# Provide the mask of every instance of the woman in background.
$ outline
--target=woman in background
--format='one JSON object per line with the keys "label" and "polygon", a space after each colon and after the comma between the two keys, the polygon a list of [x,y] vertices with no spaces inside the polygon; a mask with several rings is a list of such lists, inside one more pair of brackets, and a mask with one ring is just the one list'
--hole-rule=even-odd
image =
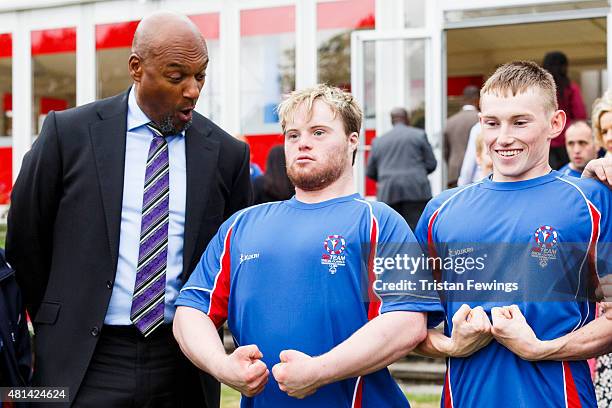
{"label": "woman in background", "polygon": [[543,68],[550,72],[554,79],[557,89],[557,101],[560,109],[566,112],[567,118],[565,129],[558,137],[552,139],[549,158],[549,162],[552,168],[557,170],[569,162],[569,158],[565,146],[565,130],[574,120],[587,120],[587,113],[584,104],[579,86],[570,80],[567,74],[568,70],[568,60],[565,54],[558,51],[546,53],[543,63]]}
{"label": "woman in background", "polygon": [[478,170],[479,174],[477,178],[479,180],[489,176],[493,171],[493,163],[490,155],[486,146],[482,132],[477,135],[475,142],[476,146],[476,161],[478,165]]}
{"label": "woman in background", "polygon": [[612,157],[612,90],[607,90],[601,98],[595,100],[593,107],[592,120],[594,133],[596,142],[603,151],[601,156]]}
{"label": "woman in background", "polygon": [[273,201],[279,201],[289,199],[296,193],[293,185],[287,176],[284,149],[282,145],[278,145],[271,148],[268,154],[265,173],[255,179],[253,183],[254,195],[254,204],[258,204]]}

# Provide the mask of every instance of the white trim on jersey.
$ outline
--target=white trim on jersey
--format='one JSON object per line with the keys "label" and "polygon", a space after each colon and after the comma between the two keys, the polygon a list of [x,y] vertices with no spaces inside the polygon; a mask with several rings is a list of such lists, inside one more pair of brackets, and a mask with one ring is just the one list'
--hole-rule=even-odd
{"label": "white trim on jersey", "polygon": [[561,363],[563,380],[563,386],[564,396],[565,408],[569,408],[568,407],[567,386],[565,370],[565,366],[562,361]]}
{"label": "white trim on jersey", "polygon": [[357,378],[353,394],[353,397],[351,407],[352,408],[356,407],[355,406],[356,398],[359,387],[359,385],[362,380],[362,376],[357,377]]}
{"label": "white trim on jersey", "polygon": [[193,290],[202,291],[210,293],[212,292],[211,289],[203,288],[195,286],[191,286],[187,287],[183,287],[180,291],[181,292],[185,290]]}
{"label": "white trim on jersey", "polygon": [[[584,258],[579,269],[577,290],[575,297],[577,297],[580,286],[580,281],[584,265],[588,259],[591,246],[594,245],[595,263],[595,272],[597,275],[597,246],[600,234],[600,229],[598,228],[598,233],[596,238],[593,233],[595,228],[593,218],[590,207],[592,207],[599,215],[601,220],[601,212],[586,196],[579,186],[570,181],[556,176],[557,179],[570,185],[578,191],[584,200],[591,220],[591,228],[590,241]],[[579,321],[572,331],[574,331],[586,324],[590,310],[590,302],[587,301],[587,312],[583,320],[582,315]]]}
{"label": "white trim on jersey", "polygon": [[[435,214],[440,214],[441,210],[455,197],[459,194],[475,186],[479,185],[483,183],[483,181],[479,181],[464,187],[459,190],[446,199],[432,214],[429,218],[427,224],[427,240],[428,240],[427,244],[429,245],[429,230],[430,226],[433,230],[433,224],[431,224],[432,219],[438,216]],[[451,325],[452,317],[445,313],[445,317],[449,325]],[[449,378],[449,386],[450,384],[450,376]]]}
{"label": "white trim on jersey", "polygon": [[451,358],[453,357],[449,357],[448,360],[448,374],[447,372],[448,378],[448,387],[450,400],[451,404],[451,408],[454,408],[454,401],[452,389],[451,378],[450,374],[451,372]]}
{"label": "white trim on jersey", "polygon": [[[373,209],[371,203],[365,200],[355,198],[354,200],[359,202],[364,203],[368,206],[370,215],[370,226],[369,237],[370,241],[372,236],[372,231],[374,227],[374,222],[377,225],[376,232],[374,252],[373,256],[374,256],[373,262],[375,261],[378,251],[378,247],[380,231],[380,223],[374,214]],[[372,291],[378,299],[380,303],[377,313],[377,316],[381,314],[383,303],[382,299],[374,288],[375,282],[372,282]],[[368,269],[368,277],[370,271]],[[372,244],[372,242],[369,243]]]}

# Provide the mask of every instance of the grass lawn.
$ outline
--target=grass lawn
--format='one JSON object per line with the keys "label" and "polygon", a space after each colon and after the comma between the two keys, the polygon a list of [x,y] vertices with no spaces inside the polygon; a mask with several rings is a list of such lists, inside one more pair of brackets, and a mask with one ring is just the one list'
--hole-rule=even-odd
{"label": "grass lawn", "polygon": [[[439,408],[440,404],[440,395],[425,395],[421,394],[417,395],[411,394],[407,394],[407,397],[410,402],[412,408]],[[222,384],[222,395],[221,408],[239,408],[240,394],[236,391]]]}
{"label": "grass lawn", "polygon": [[3,248],[5,247],[5,243],[6,227],[5,225],[0,225],[0,247]]}

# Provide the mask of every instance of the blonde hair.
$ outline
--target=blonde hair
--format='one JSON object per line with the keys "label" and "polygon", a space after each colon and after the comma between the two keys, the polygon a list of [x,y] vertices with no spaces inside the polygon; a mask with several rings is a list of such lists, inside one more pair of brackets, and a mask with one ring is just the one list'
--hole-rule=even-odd
{"label": "blonde hair", "polygon": [[481,156],[483,154],[484,148],[483,143],[484,145],[484,136],[482,132],[479,132],[476,137],[475,144],[476,142],[476,147],[475,145],[476,150],[476,154],[477,156]]}
{"label": "blonde hair", "polygon": [[602,96],[594,101],[592,111],[592,127],[594,134],[596,142],[601,146],[603,146],[603,137],[600,124],[601,117],[604,113],[612,111],[612,90],[607,90]]}
{"label": "blonde hair", "polygon": [[339,88],[330,86],[326,84],[319,84],[314,87],[293,91],[279,104],[277,109],[283,133],[285,133],[287,123],[292,120],[297,110],[305,102],[308,115],[312,115],[312,109],[314,101],[318,99],[327,104],[332,111],[335,117],[339,115],[343,123],[345,132],[348,135],[354,132],[359,134],[362,122],[363,114],[361,109],[350,93],[346,92]]}
{"label": "blonde hair", "polygon": [[491,94],[497,96],[504,96],[510,91],[513,97],[519,94],[524,93],[533,88],[539,88],[543,93],[545,100],[545,108],[547,112],[553,112],[558,109],[557,96],[557,91],[553,76],[543,68],[531,61],[514,61],[503,65],[497,69],[493,75],[487,79],[480,92],[481,97],[485,94]]}

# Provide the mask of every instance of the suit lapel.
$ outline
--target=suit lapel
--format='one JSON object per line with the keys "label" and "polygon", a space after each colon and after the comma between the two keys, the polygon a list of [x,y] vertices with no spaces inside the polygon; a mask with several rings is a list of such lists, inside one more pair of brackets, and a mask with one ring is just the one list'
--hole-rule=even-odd
{"label": "suit lapel", "polygon": [[182,277],[184,282],[191,271],[189,270],[196,246],[199,233],[211,189],[217,173],[217,165],[219,150],[219,142],[210,137],[212,131],[202,119],[195,117],[193,125],[185,133],[186,167],[186,203],[183,256],[183,270]]}
{"label": "suit lapel", "polygon": [[102,103],[98,113],[101,120],[92,124],[90,128],[90,135],[92,144],[105,217],[112,265],[113,271],[116,267],[118,258],[123,189],[125,161],[127,122],[127,92]]}

